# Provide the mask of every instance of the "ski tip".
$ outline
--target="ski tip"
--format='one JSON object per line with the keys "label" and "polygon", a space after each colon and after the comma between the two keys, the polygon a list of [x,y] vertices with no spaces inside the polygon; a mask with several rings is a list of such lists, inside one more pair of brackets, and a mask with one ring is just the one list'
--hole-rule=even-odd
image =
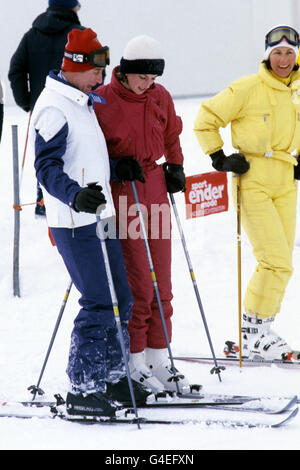
{"label": "ski tip", "polygon": [[286,408],[286,410],[290,409],[295,405],[298,403],[298,396],[296,395],[293,397],[292,398]]}
{"label": "ski tip", "polygon": [[296,417],[298,413],[299,409],[298,407],[294,409],[289,413],[289,415],[279,422],[275,423],[270,426],[273,428],[277,428],[282,426],[286,424]]}
{"label": "ski tip", "polygon": [[296,395],[290,399],[286,399],[287,401],[285,405],[277,410],[277,412],[273,412],[273,414],[282,414],[287,412],[293,408],[298,402],[298,396]]}

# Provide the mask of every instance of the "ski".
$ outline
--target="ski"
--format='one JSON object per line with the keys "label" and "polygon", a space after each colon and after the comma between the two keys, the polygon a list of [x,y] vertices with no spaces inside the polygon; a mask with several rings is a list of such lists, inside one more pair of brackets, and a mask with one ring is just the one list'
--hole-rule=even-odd
{"label": "ski", "polygon": [[235,420],[223,418],[217,418],[211,419],[206,417],[177,419],[177,418],[164,419],[147,417],[136,417],[131,410],[124,410],[124,416],[109,417],[91,416],[71,416],[60,410],[52,408],[45,413],[45,407],[41,409],[35,408],[36,409],[29,408],[26,413],[10,411],[0,411],[0,418],[7,418],[30,419],[36,418],[43,419],[60,419],[64,421],[73,422],[83,424],[98,424],[115,425],[119,424],[142,425],[185,425],[189,424],[198,425],[217,425],[225,427],[236,428],[278,428],[291,422],[296,416],[298,412],[298,408],[294,408],[285,416],[280,418],[277,416],[269,416],[267,421],[265,415],[262,420],[250,421],[246,419],[239,419]]}
{"label": "ski", "polygon": [[216,419],[205,418],[167,419],[140,417],[132,417],[128,416],[120,418],[118,417],[114,418],[88,417],[71,417],[64,415],[60,415],[59,417],[64,420],[85,424],[134,424],[147,425],[151,424],[162,425],[185,425],[190,424],[197,425],[216,425],[233,428],[243,427],[248,428],[278,428],[292,421],[298,413],[298,408],[294,408],[286,417],[279,419],[277,418],[269,422],[263,421],[250,421],[242,419],[238,420],[233,420],[224,418]]}
{"label": "ski", "polygon": [[[282,359],[273,360],[272,364],[296,364],[300,365],[300,351],[293,350],[293,351],[286,353],[282,354]],[[226,357],[240,360],[239,354],[240,350],[239,345],[232,341],[225,341],[224,353]],[[265,362],[265,360],[259,356],[255,357],[255,356],[250,359],[252,360],[256,360],[260,361]],[[249,358],[243,358],[242,356],[242,361]]]}
{"label": "ski", "polygon": [[[210,394],[199,396],[192,398],[185,398],[178,396],[170,396],[166,399],[159,394],[154,401],[138,407],[139,409],[154,408],[207,408],[232,411],[240,411],[259,412],[269,414],[282,414],[292,409],[298,402],[298,397],[296,396],[290,398],[274,397],[256,397],[216,395]],[[22,409],[22,407],[32,408],[41,408],[46,407],[54,410],[65,403],[63,398],[58,394],[55,395],[56,401],[6,401],[0,402],[0,413],[3,411],[16,408]],[[130,407],[131,403],[126,405]]]}
{"label": "ski", "polygon": [[210,395],[212,396],[190,399],[186,399],[178,397],[169,402],[163,402],[157,401],[145,404],[144,406],[139,407],[140,409],[149,408],[206,408],[233,411],[273,414],[282,414],[287,412],[293,408],[297,404],[298,400],[297,396],[290,398],[264,398],[228,397],[221,397]]}
{"label": "ski", "polygon": [[[242,366],[254,366],[252,367],[265,366],[270,367],[274,365],[285,368],[292,369],[300,370],[300,361],[290,361],[272,360],[252,359],[242,358]],[[174,360],[202,363],[203,364],[213,364],[213,358],[208,356],[175,356]],[[219,365],[228,366],[240,366],[239,357],[232,357],[228,356],[226,357],[217,357],[216,360]]]}

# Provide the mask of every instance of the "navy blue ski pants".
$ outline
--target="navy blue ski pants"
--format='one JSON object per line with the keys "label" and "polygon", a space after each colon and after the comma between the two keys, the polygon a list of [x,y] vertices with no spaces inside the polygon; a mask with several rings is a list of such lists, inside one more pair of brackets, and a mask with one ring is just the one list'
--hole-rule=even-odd
{"label": "navy blue ski pants", "polygon": [[[81,295],[79,302],[81,308],[74,322],[74,327],[72,333],[67,372],[74,392],[88,393],[105,390],[105,382],[115,380],[125,375],[125,367],[117,332],[109,287],[100,240],[96,233],[96,223],[74,229],[62,228],[51,228],[51,232],[59,253],[62,257],[73,282]],[[129,339],[127,327],[131,314],[133,300],[127,279],[121,246],[118,238],[111,239],[107,238],[105,242],[117,297],[122,328],[126,349],[129,355]]]}

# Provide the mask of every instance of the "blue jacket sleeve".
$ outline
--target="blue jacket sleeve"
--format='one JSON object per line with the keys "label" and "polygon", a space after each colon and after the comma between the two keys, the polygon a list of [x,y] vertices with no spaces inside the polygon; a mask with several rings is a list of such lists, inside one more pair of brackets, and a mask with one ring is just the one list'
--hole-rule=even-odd
{"label": "blue jacket sleeve", "polygon": [[82,189],[77,182],[69,177],[64,171],[64,162],[62,158],[66,150],[68,130],[68,125],[67,122],[54,137],[46,142],[36,129],[35,148],[35,167],[37,179],[47,191],[50,194],[69,206],[73,207],[74,200],[77,193]]}

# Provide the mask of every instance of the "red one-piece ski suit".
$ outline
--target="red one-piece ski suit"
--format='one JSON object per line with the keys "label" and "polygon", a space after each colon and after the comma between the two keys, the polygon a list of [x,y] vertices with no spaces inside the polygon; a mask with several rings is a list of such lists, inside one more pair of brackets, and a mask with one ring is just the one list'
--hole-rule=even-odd
{"label": "red one-piece ski suit", "polygon": [[[168,91],[161,85],[155,84],[140,96],[124,87],[115,76],[117,66],[113,72],[110,84],[101,87],[96,90],[106,101],[105,105],[96,105],[95,109],[98,120],[106,139],[110,159],[117,160],[126,157],[133,157],[142,167],[146,182],[135,181],[140,203],[146,215],[145,224],[148,229],[148,240],[155,272],[169,339],[171,341],[172,328],[171,317],[173,312],[171,304],[172,296],[171,273],[171,231],[170,210],[163,168],[155,162],[164,156],[168,163],[183,164],[183,157],[179,137],[182,130],[182,122],[175,112],[173,101]],[[129,323],[130,343],[131,353],[142,352],[146,347],[161,349],[166,347],[166,343],[144,243],[139,225],[132,185],[129,181],[123,182],[111,181],[113,195],[117,217],[117,224],[120,234],[129,283],[134,297],[134,303],[132,317]],[[159,222],[156,216],[160,213]]]}

